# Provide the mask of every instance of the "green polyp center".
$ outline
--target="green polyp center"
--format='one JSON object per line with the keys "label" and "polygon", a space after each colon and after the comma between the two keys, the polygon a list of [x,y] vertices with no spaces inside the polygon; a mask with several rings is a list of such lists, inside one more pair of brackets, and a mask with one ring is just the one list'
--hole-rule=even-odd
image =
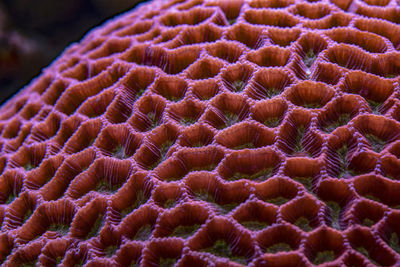
{"label": "green polyp center", "polygon": [[170,96],[169,99],[170,100],[174,102],[177,102],[181,100],[181,97],[175,96]]}
{"label": "green polyp center", "polygon": [[303,148],[302,141],[303,138],[305,133],[305,129],[304,126],[300,126],[302,127],[298,127],[297,130],[295,142],[295,145],[293,149],[293,154],[295,154],[299,152],[303,152]]}
{"label": "green polyp center", "polygon": [[174,142],[170,140],[168,140],[165,142],[158,148],[159,152],[159,158],[148,168],[151,170],[155,168],[162,162],[166,159],[167,153],[172,145],[174,144]]}
{"label": "green polyp center", "polygon": [[395,74],[389,73],[390,74],[386,74],[385,77],[386,78],[393,79],[391,78],[396,78],[398,75],[399,74]]}
{"label": "green polyp center", "polygon": [[214,205],[218,210],[220,212],[223,214],[227,214],[228,213],[234,209],[238,206],[239,206],[239,204],[234,202],[232,203],[218,205],[220,204],[217,204]]}
{"label": "green polyp center", "polygon": [[208,88],[204,87],[206,88],[200,88],[198,89],[194,92],[199,99],[202,100],[208,100],[214,96],[217,93],[216,90],[207,90]]}
{"label": "green polyp center", "polygon": [[201,147],[207,145],[202,141],[196,141],[198,142],[194,142],[189,145],[189,146],[194,148],[197,147]]}
{"label": "green polyp center", "polygon": [[326,262],[330,262],[335,260],[335,255],[334,251],[330,250],[325,250],[327,251],[322,251],[318,252],[313,261],[313,264],[318,265]]}
{"label": "green polyp center", "polygon": [[134,238],[136,240],[144,241],[148,240],[151,235],[153,230],[151,225],[149,224],[145,224],[147,225],[142,226],[137,232]]}
{"label": "green polyp center", "polygon": [[246,179],[256,181],[264,181],[271,177],[272,175],[273,168],[271,167],[272,168],[263,169],[257,172],[258,173],[248,174],[238,172],[234,173],[232,177],[229,178],[229,180],[233,180]]}
{"label": "green polyp center", "polygon": [[237,207],[239,204],[235,202],[228,203],[224,204],[220,204],[216,202],[212,196],[207,192],[203,190],[204,191],[201,191],[195,192],[195,197],[200,200],[205,201],[209,203],[214,207],[216,208],[216,210],[222,214],[226,214],[228,213]]}
{"label": "green polyp center", "polygon": [[10,192],[10,193],[7,198],[5,202],[5,204],[8,204],[12,203],[15,199],[17,195],[15,192]]}
{"label": "green polyp center", "polygon": [[246,220],[248,221],[243,221],[239,223],[244,226],[246,228],[253,231],[258,231],[264,229],[270,225],[268,223],[255,220]]}
{"label": "green polyp center", "polygon": [[200,200],[208,202],[212,202],[213,203],[215,202],[214,199],[207,191],[203,190],[200,190],[195,192],[195,197]]}
{"label": "green polyp center", "polygon": [[374,221],[369,218],[364,218],[362,221],[362,225],[369,227],[372,227],[375,223]]}
{"label": "green polyp center", "polygon": [[63,256],[59,256],[57,257],[56,258],[56,262],[57,266],[60,264],[64,257]]}
{"label": "green polyp center", "polygon": [[37,165],[36,167],[34,163],[33,165],[33,163],[29,161],[29,162],[24,165],[24,169],[27,171],[29,171],[37,167]]}
{"label": "green polyp center", "polygon": [[294,224],[300,228],[304,231],[308,231],[307,232],[312,230],[312,228],[309,223],[309,220],[303,216],[302,216],[298,218]]}
{"label": "green polyp center", "polygon": [[249,149],[255,148],[254,143],[252,142],[249,142],[242,144],[232,148],[235,150],[240,150],[248,148]]}
{"label": "green polyp center", "polygon": [[120,184],[113,184],[109,181],[106,180],[106,178],[102,178],[104,179],[100,179],[96,185],[95,190],[95,191],[104,193],[109,194],[111,194],[115,192],[120,188]]}
{"label": "green polyp center", "polygon": [[215,255],[219,257],[229,258],[232,261],[237,262],[243,264],[247,264],[245,257],[243,257],[237,256],[232,253],[230,245],[224,240],[218,240],[214,242],[213,246],[202,250],[203,252],[207,252]]}
{"label": "green polyp center", "polygon": [[280,196],[278,196],[278,197],[266,199],[265,201],[269,203],[271,203],[278,206],[282,205],[288,202],[289,200],[290,199]]}
{"label": "green polyp center", "polygon": [[362,196],[366,198],[380,203],[382,201],[377,197],[376,196],[369,194],[364,195]]}
{"label": "green polyp center", "polygon": [[237,114],[229,112],[226,112],[224,115],[224,123],[226,127],[230,127],[231,126],[239,121],[239,118]]}
{"label": "green polyp center", "polygon": [[167,92],[162,96],[166,96],[164,97],[171,101],[176,102],[180,101],[183,95],[182,96],[182,92],[178,91],[169,91],[171,92]]}
{"label": "green polyp center", "polygon": [[194,166],[188,170],[190,171],[188,172],[197,171],[210,171],[214,170],[217,166],[219,164],[212,163],[208,163],[210,164],[206,164],[202,166]]}
{"label": "green polyp center", "polygon": [[136,100],[142,96],[146,89],[147,88],[139,88],[137,91],[136,95],[135,96],[135,100]]}
{"label": "green polyp center", "polygon": [[331,123],[326,125],[323,129],[325,132],[329,133],[335,130],[335,129],[345,125],[350,121],[351,117],[352,116],[348,113],[342,113],[337,119],[337,120]]}
{"label": "green polyp center", "polygon": [[290,153],[294,156],[298,155],[296,154],[301,154],[305,153],[308,155],[310,154],[306,151],[304,151],[304,147],[303,147],[302,143],[305,133],[305,127],[303,126],[299,126],[301,127],[297,127],[296,130],[298,132],[294,133],[296,134],[295,142],[292,153]]}
{"label": "green polyp center", "polygon": [[303,60],[304,64],[308,67],[306,68],[310,68],[314,62],[316,60],[317,56],[311,48],[306,54]]}
{"label": "green polyp center", "polygon": [[52,224],[48,227],[48,231],[52,231],[57,232],[61,234],[63,236],[67,235],[69,231],[69,227],[68,225],[60,224]]}
{"label": "green polyp center", "polygon": [[312,109],[317,109],[322,107],[321,103],[315,102],[307,103],[309,102],[305,102],[301,105],[305,108]]}
{"label": "green polyp center", "polygon": [[270,253],[274,254],[278,252],[285,251],[291,251],[292,249],[290,245],[284,242],[279,242],[281,243],[276,243],[266,248],[265,251],[266,253]]}
{"label": "green polyp center", "polygon": [[34,260],[33,260],[29,262],[24,263],[20,266],[27,267],[36,267],[38,262],[38,259]]}
{"label": "green polyp center", "polygon": [[134,203],[130,205],[121,211],[121,217],[123,218],[127,215],[131,213],[132,211],[136,209],[142,205],[147,202],[148,198],[145,195],[142,190],[138,190],[137,193],[136,199]]}
{"label": "green polyp center", "polygon": [[115,255],[116,251],[118,250],[118,246],[114,245],[111,245],[107,247],[104,250],[104,251],[106,255],[106,257],[110,258],[111,257],[114,255]]}
{"label": "green polyp center", "polygon": [[113,157],[120,159],[124,159],[128,157],[129,156],[125,153],[125,149],[124,146],[120,145],[119,145],[115,147],[112,153]]}
{"label": "green polyp center", "polygon": [[268,127],[273,128],[278,127],[281,122],[282,118],[278,117],[271,117],[264,121],[264,125]]}
{"label": "green polyp center", "polygon": [[105,219],[102,214],[99,214],[94,223],[91,227],[89,233],[87,235],[87,239],[90,239],[92,237],[97,236],[104,225],[105,223]]}
{"label": "green polyp center", "polygon": [[[187,171],[186,173],[190,172],[199,171],[209,171],[209,172],[215,169],[217,165],[218,164],[212,163],[207,164],[202,166],[194,166],[185,170]],[[176,175],[174,176],[170,176],[164,179],[164,180],[168,182],[171,181],[176,181],[182,178],[184,176],[180,175]]]}
{"label": "green polyp center", "polygon": [[163,206],[165,209],[169,209],[175,206],[176,204],[176,203],[175,199],[169,199],[166,201],[165,202]]}
{"label": "green polyp center", "polygon": [[135,260],[131,262],[129,266],[132,267],[139,267],[140,266],[139,263],[141,261],[137,260]]}
{"label": "green polyp center", "polygon": [[356,250],[368,258],[373,264],[378,265],[380,264],[378,264],[370,257],[369,252],[365,247],[360,246],[360,247],[355,248]]}
{"label": "green polyp center", "polygon": [[23,218],[22,223],[24,223],[29,219],[33,212],[33,211],[32,209],[28,209],[25,213]]}
{"label": "green polyp center", "polygon": [[339,149],[337,150],[337,154],[339,167],[340,171],[337,177],[338,178],[347,178],[355,174],[354,173],[351,169],[348,168],[347,156],[348,154],[348,147],[345,145],[344,145]]}
{"label": "green polyp center", "polygon": [[382,151],[385,146],[386,142],[383,140],[374,135],[370,134],[366,134],[365,137],[368,141],[371,146],[371,149],[376,152],[379,153]]}
{"label": "green polyp center", "polygon": [[393,232],[390,236],[390,238],[388,244],[390,247],[398,253],[400,253],[399,237],[396,232]]}
{"label": "green polyp center", "polygon": [[91,138],[89,141],[87,146],[85,147],[89,147],[93,145],[96,139],[97,138]]}
{"label": "green polyp center", "polygon": [[138,190],[137,193],[136,200],[134,204],[134,208],[137,208],[147,202],[148,198],[144,193],[143,190]]}
{"label": "green polyp center", "polygon": [[300,183],[306,188],[308,192],[313,193],[312,190],[312,182],[313,178],[311,177],[294,177],[292,178]]}
{"label": "green polyp center", "polygon": [[330,201],[326,203],[330,211],[331,217],[331,223],[333,228],[340,230],[340,215],[341,209],[340,205],[336,202],[332,201]]}
{"label": "green polyp center", "polygon": [[174,142],[170,140],[167,141],[161,145],[159,149],[160,155],[161,160],[163,161],[165,158],[169,149],[173,144]]}
{"label": "green polyp center", "polygon": [[150,112],[145,116],[147,116],[149,123],[149,128],[152,129],[156,128],[159,124],[158,117],[157,119],[157,114],[154,112]]}
{"label": "green polyp center", "polygon": [[380,114],[380,111],[379,110],[383,103],[384,102],[379,102],[368,99],[367,100],[368,104],[375,115],[376,114]]}
{"label": "green polyp center", "polygon": [[281,90],[278,89],[273,87],[269,87],[271,88],[264,88],[263,91],[266,98],[273,98],[275,96],[280,94]]}
{"label": "green polyp center", "polygon": [[177,259],[175,258],[160,258],[159,265],[157,266],[163,267],[167,267],[174,266],[177,261]]}
{"label": "green polyp center", "polygon": [[232,84],[233,89],[235,92],[239,92],[243,90],[245,86],[246,85],[244,81],[239,80],[235,80]]}
{"label": "green polyp center", "polygon": [[136,209],[135,204],[134,204],[132,205],[131,205],[121,211],[121,218],[123,218],[129,214],[134,210]]}
{"label": "green polyp center", "polygon": [[193,225],[181,225],[175,228],[173,232],[172,232],[170,236],[175,236],[185,238],[187,238],[193,235],[200,227],[200,225],[199,224],[195,224]]}
{"label": "green polyp center", "polygon": [[196,122],[196,118],[190,117],[185,117],[181,119],[180,122],[183,125],[188,126],[194,124]]}

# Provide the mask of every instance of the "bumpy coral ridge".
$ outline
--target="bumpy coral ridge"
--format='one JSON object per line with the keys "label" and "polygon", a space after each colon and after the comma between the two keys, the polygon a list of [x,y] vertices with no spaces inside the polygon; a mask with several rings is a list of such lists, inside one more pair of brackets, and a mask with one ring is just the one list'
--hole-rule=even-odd
{"label": "bumpy coral ridge", "polygon": [[139,264],[143,266],[229,266],[307,266],[323,264],[341,266],[393,265],[400,260],[400,87],[400,9],[397,1],[381,0],[282,1],[272,0],[179,0],[175,1],[153,1],[117,18],[94,30],[80,43],[71,46],[35,80],[0,109],[0,202],[0,260],[7,266],[30,264],[76,266],[125,266]]}

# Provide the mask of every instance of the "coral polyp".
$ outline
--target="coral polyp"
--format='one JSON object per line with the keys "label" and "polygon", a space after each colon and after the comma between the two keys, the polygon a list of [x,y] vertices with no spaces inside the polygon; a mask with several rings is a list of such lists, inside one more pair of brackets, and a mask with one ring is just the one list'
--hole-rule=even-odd
{"label": "coral polyp", "polygon": [[400,13],[399,2],[374,0],[363,1],[187,0],[155,0],[144,4],[94,29],[80,42],[72,45],[33,81],[0,108],[0,261],[6,266],[40,265],[45,266],[137,266],[326,266],[394,266],[400,262]]}

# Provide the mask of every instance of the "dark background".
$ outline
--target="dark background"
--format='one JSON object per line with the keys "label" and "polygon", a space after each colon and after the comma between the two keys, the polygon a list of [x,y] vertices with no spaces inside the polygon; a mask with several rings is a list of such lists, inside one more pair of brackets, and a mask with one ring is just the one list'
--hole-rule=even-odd
{"label": "dark background", "polygon": [[80,40],[89,30],[110,18],[118,14],[131,9],[143,1],[137,0],[1,0],[0,5],[0,104],[2,104],[33,78],[39,75],[43,67],[48,65],[71,43]]}

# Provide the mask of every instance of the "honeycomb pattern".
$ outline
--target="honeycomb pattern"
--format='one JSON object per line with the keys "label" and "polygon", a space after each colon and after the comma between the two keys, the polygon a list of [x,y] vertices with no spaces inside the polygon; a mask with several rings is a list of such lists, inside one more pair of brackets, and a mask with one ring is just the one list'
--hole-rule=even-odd
{"label": "honeycomb pattern", "polygon": [[400,259],[400,6],[395,0],[332,0],[328,1],[262,0],[223,0],[159,1],[155,0],[121,16],[92,31],[78,44],[73,44],[35,80],[0,109],[0,224],[0,260],[6,266],[38,265],[45,266],[137,266],[310,266],[322,264],[329,266],[346,266],[397,265]]}

